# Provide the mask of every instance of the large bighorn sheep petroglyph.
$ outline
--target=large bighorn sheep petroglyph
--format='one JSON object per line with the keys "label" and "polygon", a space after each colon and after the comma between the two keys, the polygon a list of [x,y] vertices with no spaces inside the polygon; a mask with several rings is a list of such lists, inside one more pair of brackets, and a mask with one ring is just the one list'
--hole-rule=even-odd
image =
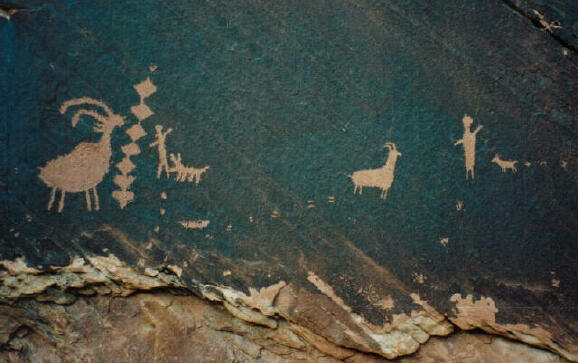
{"label": "large bighorn sheep petroglyph", "polygon": [[499,155],[497,153],[492,160],[492,162],[493,162],[500,166],[503,173],[505,173],[507,169],[511,169],[513,173],[517,172],[517,169],[515,165],[519,161],[511,161],[501,160]]}
{"label": "large bighorn sheep petroglyph", "polygon": [[124,118],[113,113],[111,109],[102,102],[91,98],[76,98],[63,103],[59,111],[63,115],[69,107],[81,105],[90,105],[100,107],[105,113],[100,113],[90,109],[80,109],[72,116],[72,126],[75,127],[82,115],[90,116],[97,120],[94,132],[103,134],[98,142],[84,142],[79,144],[68,154],[60,156],[50,161],[43,167],[39,168],[39,178],[48,186],[52,188],[51,194],[47,209],[50,210],[55,200],[56,191],[60,189],[61,193],[58,209],[58,213],[63,210],[66,192],[85,192],[87,210],[92,211],[90,191],[94,193],[94,209],[99,211],[99,201],[96,187],[103,179],[109,170],[112,153],[111,142],[111,134],[115,127],[124,125]]}
{"label": "large bighorn sheep petroglyph", "polygon": [[359,189],[359,194],[362,194],[363,187],[375,187],[381,189],[382,192],[380,197],[385,200],[393,182],[396,162],[398,157],[403,155],[397,150],[395,143],[387,142],[383,147],[389,149],[388,157],[384,166],[377,169],[371,169],[359,170],[348,176],[352,179],[354,186],[354,195]]}

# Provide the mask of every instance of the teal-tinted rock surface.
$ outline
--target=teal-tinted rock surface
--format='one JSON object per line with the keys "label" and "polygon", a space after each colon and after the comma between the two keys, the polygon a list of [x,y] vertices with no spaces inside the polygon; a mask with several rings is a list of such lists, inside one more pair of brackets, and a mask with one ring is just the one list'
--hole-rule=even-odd
{"label": "teal-tinted rock surface", "polygon": [[[479,328],[554,351],[568,359],[575,359],[575,308],[576,174],[573,82],[575,78],[574,9],[569,2],[513,1],[297,1],[281,2],[197,1],[51,1],[1,1],[7,16],[0,19],[0,262],[21,261],[42,276],[71,265],[76,257],[114,273],[121,264],[144,275],[166,274],[163,284],[112,278],[123,288],[174,286],[223,301],[223,291],[245,292],[285,282],[264,305],[251,299],[243,304],[307,328],[335,344],[388,357],[382,345],[337,338],[309,315],[271,306],[289,289],[309,302],[319,300],[363,320],[360,336],[377,327],[396,326],[394,316],[425,309],[421,300],[460,329]],[[8,299],[45,293],[46,286],[18,293],[18,284],[2,294]],[[48,285],[69,293],[79,286],[56,282]],[[31,272],[14,268],[13,275]]]}

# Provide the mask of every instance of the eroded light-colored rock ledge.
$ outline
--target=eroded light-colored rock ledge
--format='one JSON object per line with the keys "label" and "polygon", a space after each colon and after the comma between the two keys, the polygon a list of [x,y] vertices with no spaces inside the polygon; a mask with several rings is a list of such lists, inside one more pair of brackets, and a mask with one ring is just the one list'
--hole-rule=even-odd
{"label": "eroded light-colored rock ledge", "polygon": [[[210,327],[213,333],[200,337],[201,341],[216,332],[229,332],[218,339],[237,341],[239,349],[253,359],[261,358],[262,354],[290,355],[292,360],[263,360],[269,362],[296,361],[313,358],[317,361],[380,362],[414,353],[432,337],[451,335],[455,326],[465,330],[480,328],[491,334],[501,335],[552,351],[567,359],[576,361],[576,357],[556,343],[546,329],[519,324],[498,324],[494,318],[498,309],[490,298],[483,298],[477,301],[470,296],[454,296],[450,299],[456,303],[456,316],[448,319],[415,294],[411,294],[414,303],[422,308],[393,316],[392,321],[381,326],[376,326],[357,313],[338,296],[330,285],[312,271],[306,277],[319,293],[314,293],[281,281],[271,286],[249,289],[249,294],[224,286],[198,284],[198,288],[204,300],[192,296],[178,297],[158,293],[139,295],[132,300],[151,326],[144,330],[155,336],[153,344],[155,357],[159,356],[159,325],[168,324],[167,318],[159,318],[157,314],[171,314],[173,329],[196,329],[188,327],[188,319],[199,320],[198,314],[187,310],[192,306],[196,312],[203,310],[202,326]],[[180,277],[182,271],[175,265],[140,271],[128,266],[113,255],[73,259],[69,266],[53,268],[49,271],[42,271],[28,266],[24,260],[0,261],[0,297],[5,302],[13,303],[13,307],[4,307],[1,314],[7,320],[4,331],[0,332],[0,344],[10,344],[21,327],[32,329],[44,339],[60,338],[49,330],[43,334],[33,327],[35,318],[19,318],[18,314],[28,315],[33,310],[36,317],[46,310],[55,309],[61,313],[57,305],[36,303],[25,297],[41,302],[48,301],[58,304],[72,304],[65,311],[83,308],[91,298],[100,302],[111,297],[81,297],[89,295],[129,296],[137,292],[154,291],[160,288],[169,288],[182,293],[188,292]],[[49,313],[42,324],[54,325]],[[64,351],[68,341],[55,342]],[[224,315],[228,322],[223,325],[216,324]],[[173,304],[179,304],[181,311],[177,313]],[[68,316],[67,319],[81,319],[81,317]],[[27,309],[20,310],[23,303]],[[209,319],[214,315],[220,318]],[[210,304],[208,300],[219,304]]]}

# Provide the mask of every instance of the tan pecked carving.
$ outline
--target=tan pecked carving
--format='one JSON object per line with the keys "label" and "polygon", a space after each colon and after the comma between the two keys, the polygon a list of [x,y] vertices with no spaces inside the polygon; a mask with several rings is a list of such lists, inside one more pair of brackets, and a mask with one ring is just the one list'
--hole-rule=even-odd
{"label": "tan pecked carving", "polygon": [[179,153],[175,156],[172,152],[169,157],[172,163],[172,168],[169,169],[169,173],[176,172],[176,181],[181,182],[194,182],[198,185],[200,181],[202,175],[210,168],[208,165],[201,168],[189,167],[183,165],[181,158],[181,154]]}
{"label": "tan pecked carving", "polygon": [[167,156],[166,144],[166,139],[167,135],[173,131],[171,127],[167,131],[163,132],[163,125],[155,125],[156,134],[156,138],[155,142],[151,143],[149,147],[157,147],[158,153],[159,161],[157,169],[157,178],[159,178],[164,170],[167,178],[169,178],[170,174]]}
{"label": "tan pecked carving", "polygon": [[458,200],[456,203],[456,210],[459,211],[463,210],[464,206],[464,202]]}
{"label": "tan pecked carving", "polygon": [[206,228],[210,224],[210,220],[190,220],[188,221],[180,221],[178,222],[183,228],[188,229],[202,229]]}
{"label": "tan pecked carving", "polygon": [[124,132],[130,137],[131,142],[121,147],[124,157],[121,162],[117,163],[116,166],[120,173],[116,175],[113,181],[120,189],[114,190],[112,194],[113,198],[117,200],[121,209],[124,209],[128,204],[134,200],[134,192],[129,189],[136,178],[130,174],[136,167],[130,158],[133,156],[140,154],[141,150],[137,143],[138,140],[147,135],[141,122],[155,113],[145,104],[145,99],[152,95],[157,91],[156,87],[148,77],[147,79],[133,86],[139,95],[140,99],[139,105],[131,107],[131,112],[137,119],[137,123],[130,127]]}
{"label": "tan pecked carving", "polygon": [[476,151],[475,149],[476,145],[476,138],[477,134],[484,126],[478,126],[472,133],[471,127],[474,121],[470,116],[464,115],[462,120],[464,127],[464,133],[461,139],[457,141],[454,145],[455,146],[462,144],[464,149],[465,157],[466,177],[466,181],[470,175],[473,180],[474,178],[475,157]]}
{"label": "tan pecked carving", "polygon": [[389,142],[384,145],[384,147],[389,149],[388,157],[384,166],[377,169],[371,169],[359,170],[348,176],[352,179],[354,186],[354,195],[359,189],[359,193],[361,196],[364,187],[374,187],[378,188],[382,191],[381,196],[382,199],[386,199],[389,190],[393,182],[397,158],[403,155],[397,150],[395,143]]}
{"label": "tan pecked carving", "polygon": [[492,160],[492,162],[493,162],[500,166],[501,169],[504,174],[508,168],[509,169],[512,170],[513,173],[517,172],[517,169],[515,165],[519,161],[510,161],[502,160],[498,154],[496,154]]}
{"label": "tan pecked carving", "polygon": [[92,117],[97,120],[94,132],[103,134],[98,142],[84,142],[79,144],[68,154],[60,156],[50,161],[43,167],[39,168],[39,178],[52,189],[47,209],[51,210],[58,189],[62,192],[58,206],[58,213],[63,210],[66,193],[85,192],[87,211],[92,211],[92,198],[90,193],[92,192],[94,200],[94,209],[99,211],[99,200],[96,188],[110,169],[110,160],[112,155],[111,140],[111,134],[115,127],[124,125],[124,118],[113,113],[111,109],[102,102],[94,99],[85,97],[69,100],[61,106],[60,113],[64,114],[71,106],[89,105],[101,108],[104,112],[98,112],[91,109],[80,109],[72,116],[72,127],[76,126],[80,117],[84,115]]}

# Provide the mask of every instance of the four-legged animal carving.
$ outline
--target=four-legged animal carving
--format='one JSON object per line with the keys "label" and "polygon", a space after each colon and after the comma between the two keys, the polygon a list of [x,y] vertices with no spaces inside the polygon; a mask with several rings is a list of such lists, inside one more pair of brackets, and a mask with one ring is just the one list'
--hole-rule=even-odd
{"label": "four-legged animal carving", "polygon": [[63,210],[66,193],[85,192],[87,210],[91,212],[92,208],[90,191],[94,196],[94,209],[99,211],[99,201],[96,187],[103,179],[109,170],[112,153],[110,136],[114,128],[125,124],[122,116],[114,114],[109,107],[100,101],[90,98],[80,98],[67,101],[60,107],[60,113],[64,114],[70,106],[89,105],[100,107],[105,113],[100,113],[90,109],[81,109],[72,116],[72,124],[73,128],[78,123],[80,116],[85,115],[90,116],[97,120],[94,132],[103,134],[98,142],[84,142],[79,144],[68,154],[60,156],[50,161],[43,167],[39,168],[39,178],[52,189],[47,209],[50,210],[55,200],[56,191],[60,190],[61,194],[58,206],[58,213]]}
{"label": "four-legged animal carving", "polygon": [[[109,170],[112,153],[110,136],[116,126],[124,125],[124,118],[113,113],[110,108],[100,101],[90,98],[79,98],[65,102],[59,110],[63,115],[71,106],[84,105],[90,105],[100,107],[104,112],[99,113],[91,109],[80,109],[72,117],[73,128],[78,123],[80,116],[85,115],[90,116],[97,120],[94,131],[102,134],[100,141],[91,143],[83,142],[76,146],[73,151],[48,162],[44,167],[39,168],[39,178],[52,189],[47,209],[51,209],[54,203],[57,189],[61,191],[61,195],[58,207],[58,213],[63,210],[66,192],[85,192],[87,210],[92,211],[92,199],[90,193],[94,195],[94,209],[99,211],[99,201],[96,187],[103,179]],[[394,180],[397,158],[402,155],[397,149],[395,143],[389,142],[383,146],[389,149],[389,154],[385,164],[381,168],[360,170],[349,175],[354,184],[354,194],[363,192],[363,187],[375,187],[381,190],[380,198],[385,199]],[[202,174],[209,170],[209,165],[202,168],[188,167],[182,164],[181,155],[170,154],[170,159],[173,164],[172,169],[165,164],[166,174],[176,172],[176,181],[182,182],[187,181],[199,184]],[[466,149],[466,178],[471,171],[473,177],[475,135],[480,131],[481,125],[473,132],[468,133],[472,122],[467,115],[464,119],[465,132],[464,137],[455,144],[463,144]],[[500,166],[504,173],[508,169],[517,172],[516,161],[509,161],[503,160],[496,154],[492,161]],[[173,130],[169,129],[166,134]]]}
{"label": "four-legged animal carving", "polygon": [[398,157],[403,155],[397,151],[395,143],[387,142],[384,147],[389,149],[389,154],[386,162],[383,167],[376,169],[359,170],[348,176],[352,179],[354,186],[354,195],[359,189],[359,193],[361,196],[364,187],[376,187],[381,189],[381,198],[385,200],[393,182],[396,162]]}
{"label": "four-legged animal carving", "polygon": [[515,165],[519,161],[511,161],[501,160],[499,155],[497,153],[492,160],[492,162],[493,162],[500,166],[503,173],[505,173],[507,169],[511,169],[513,173],[517,172],[517,169]]}
{"label": "four-legged animal carving", "polygon": [[173,167],[169,169],[169,173],[176,172],[176,181],[181,182],[187,181],[192,182],[194,181],[197,186],[200,181],[202,174],[206,172],[209,168],[208,165],[201,168],[189,167],[182,164],[181,158],[181,154],[179,152],[176,157],[172,152],[169,156],[172,163],[173,163]]}

